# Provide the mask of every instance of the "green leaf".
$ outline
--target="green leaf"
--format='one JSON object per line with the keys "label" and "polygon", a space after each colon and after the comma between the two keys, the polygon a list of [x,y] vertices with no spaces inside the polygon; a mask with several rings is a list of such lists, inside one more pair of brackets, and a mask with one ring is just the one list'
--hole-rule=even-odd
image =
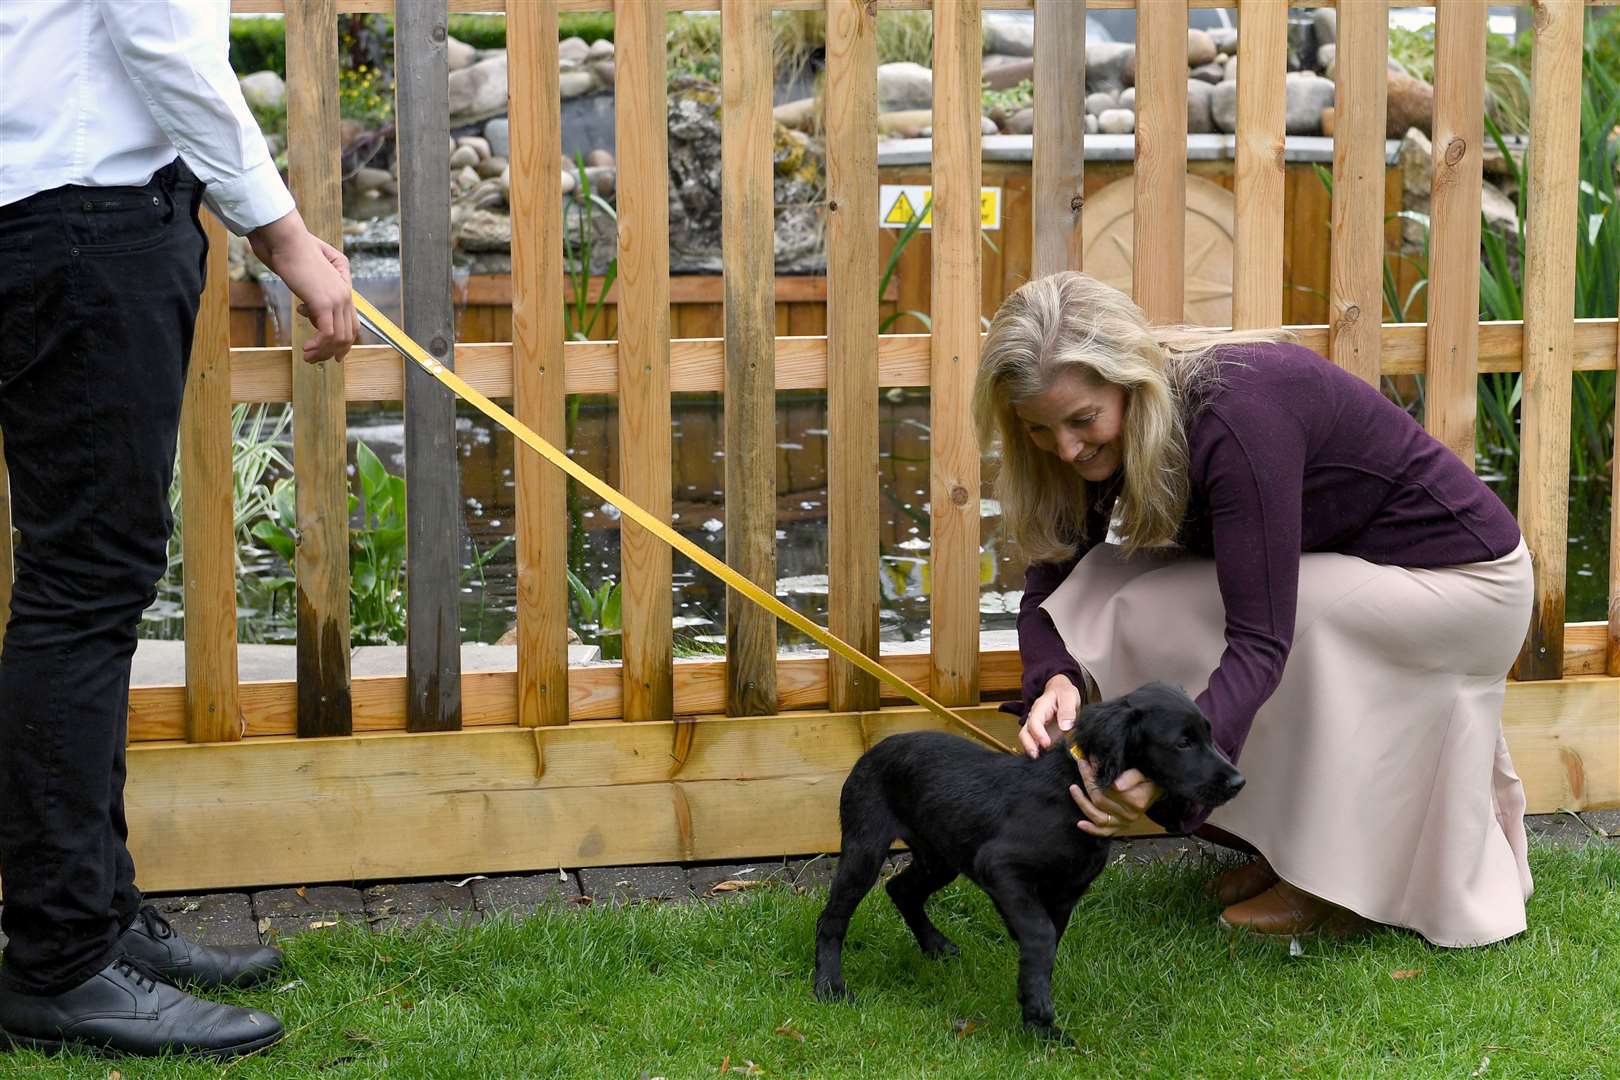
{"label": "green leaf", "polygon": [[290,564],[294,561],[296,545],[290,533],[279,525],[268,519],[262,519],[255,523],[251,531],[253,537],[265,543],[269,549],[286,562]]}
{"label": "green leaf", "polygon": [[375,453],[363,442],[358,442],[356,450],[356,469],[362,483],[362,488],[368,505],[373,503],[386,489],[389,474]]}

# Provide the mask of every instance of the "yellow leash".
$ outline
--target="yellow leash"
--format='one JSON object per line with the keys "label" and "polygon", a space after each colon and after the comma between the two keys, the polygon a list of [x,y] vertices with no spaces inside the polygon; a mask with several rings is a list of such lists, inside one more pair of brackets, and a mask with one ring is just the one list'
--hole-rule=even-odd
{"label": "yellow leash", "polygon": [[964,717],[919,690],[882,665],[788,606],[648,513],[642,507],[571,460],[568,456],[437,361],[355,290],[352,298],[361,323],[404,357],[416,363],[448,389],[614,507],[625,516],[726,583],[732,589],[942,719],[960,725],[990,745],[1010,754],[1010,748]]}

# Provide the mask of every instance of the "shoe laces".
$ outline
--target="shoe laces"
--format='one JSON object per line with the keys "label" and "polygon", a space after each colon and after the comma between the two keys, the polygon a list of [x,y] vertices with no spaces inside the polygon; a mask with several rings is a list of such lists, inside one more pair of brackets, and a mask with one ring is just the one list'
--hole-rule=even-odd
{"label": "shoe laces", "polygon": [[138,961],[126,956],[120,958],[114,962],[114,969],[130,977],[136,984],[137,988],[150,991],[155,990],[158,983],[164,981],[160,977]]}
{"label": "shoe laces", "polygon": [[138,917],[149,935],[159,940],[165,940],[175,935],[171,924],[152,905],[146,905],[139,910]]}

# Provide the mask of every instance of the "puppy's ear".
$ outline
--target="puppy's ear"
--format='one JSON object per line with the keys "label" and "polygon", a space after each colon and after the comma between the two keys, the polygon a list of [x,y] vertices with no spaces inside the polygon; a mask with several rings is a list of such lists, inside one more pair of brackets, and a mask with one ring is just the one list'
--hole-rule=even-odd
{"label": "puppy's ear", "polygon": [[1127,746],[1131,727],[1138,713],[1122,696],[1086,706],[1082,712],[1075,729],[1075,740],[1095,769],[1097,787],[1106,788],[1124,771]]}

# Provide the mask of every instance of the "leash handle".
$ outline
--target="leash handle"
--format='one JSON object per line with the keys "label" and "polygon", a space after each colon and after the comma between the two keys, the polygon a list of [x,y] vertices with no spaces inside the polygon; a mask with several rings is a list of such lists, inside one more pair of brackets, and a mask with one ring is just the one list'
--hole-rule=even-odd
{"label": "leash handle", "polygon": [[960,714],[932,698],[851,645],[790,607],[672,529],[619,491],[592,474],[436,360],[355,290],[352,299],[360,322],[402,356],[420,366],[445,387],[605,501],[618,509],[623,515],[724,582],[730,588],[940,718],[963,727],[988,744],[1009,754],[1012,749]]}

